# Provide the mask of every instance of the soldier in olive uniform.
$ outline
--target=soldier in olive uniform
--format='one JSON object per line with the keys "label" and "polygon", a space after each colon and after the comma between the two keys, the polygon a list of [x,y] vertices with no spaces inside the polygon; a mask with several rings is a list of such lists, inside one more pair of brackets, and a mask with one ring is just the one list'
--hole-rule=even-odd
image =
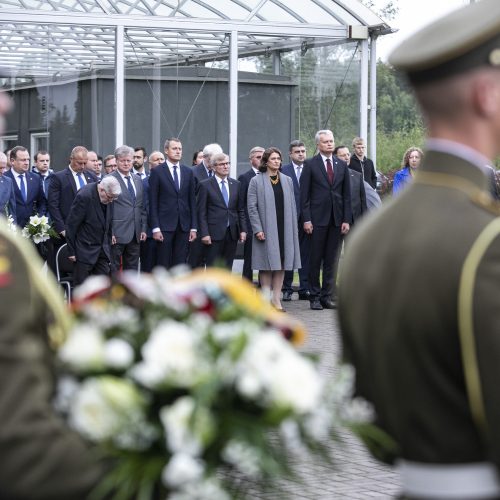
{"label": "soldier in olive uniform", "polygon": [[378,424],[395,440],[398,449],[382,458],[395,463],[400,472],[405,498],[461,499],[500,498],[499,466],[500,462],[500,208],[490,195],[485,166],[500,154],[500,0],[481,0],[439,20],[408,39],[391,56],[390,62],[408,75],[428,124],[427,154],[414,183],[398,198],[360,225],[353,237],[344,263],[339,294],[339,309],[345,356],[357,369],[357,392],[374,404]]}
{"label": "soldier in olive uniform", "polygon": [[4,222],[0,222],[0,498],[16,500],[28,499],[61,500],[85,499],[100,480],[104,471],[80,437],[69,429],[55,413],[51,402],[54,392],[53,347],[60,342],[66,329],[68,314],[55,284],[41,273],[42,264],[29,243],[12,233]]}

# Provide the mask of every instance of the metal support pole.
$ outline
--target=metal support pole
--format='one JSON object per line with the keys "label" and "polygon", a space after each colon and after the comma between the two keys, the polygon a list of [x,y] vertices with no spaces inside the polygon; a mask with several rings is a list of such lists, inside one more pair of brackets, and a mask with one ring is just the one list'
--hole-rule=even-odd
{"label": "metal support pole", "polygon": [[373,160],[376,169],[377,161],[376,163],[377,155],[377,61],[376,46],[377,36],[372,35],[370,43],[370,117],[369,156]]}
{"label": "metal support pole", "polygon": [[237,176],[238,153],[237,149],[238,133],[238,31],[231,31],[230,36],[229,75],[229,150],[231,163],[230,174],[231,177],[236,178]]}
{"label": "metal support pole", "polygon": [[272,52],[273,62],[273,69],[274,75],[281,75],[281,52],[279,51],[274,51]]}
{"label": "metal support pole", "polygon": [[115,34],[115,147],[117,147],[124,144],[124,129],[125,87],[125,70],[124,47],[124,26],[117,26]]}
{"label": "metal support pole", "polygon": [[366,140],[368,131],[368,70],[369,66],[368,51],[368,40],[361,40],[361,64],[360,87],[360,137]]}

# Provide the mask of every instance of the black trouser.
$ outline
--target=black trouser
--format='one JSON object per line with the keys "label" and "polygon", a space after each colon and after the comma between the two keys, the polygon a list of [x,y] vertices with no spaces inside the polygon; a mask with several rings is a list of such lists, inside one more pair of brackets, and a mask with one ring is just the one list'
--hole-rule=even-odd
{"label": "black trouser", "polygon": [[[303,294],[309,291],[309,279],[308,275],[309,271],[310,247],[310,235],[306,234],[300,224],[299,226],[298,232],[301,261],[301,267],[298,271],[299,279],[299,294]],[[288,291],[293,292],[292,286],[294,271],[285,271],[285,274],[282,289],[283,292]]]}
{"label": "black trouser", "polygon": [[92,275],[105,275],[109,276],[111,272],[110,264],[109,259],[102,249],[95,264],[89,264],[81,262],[77,260],[75,266],[73,278],[73,285],[77,286],[84,282],[86,278]]}
{"label": "black trouser", "polygon": [[[336,277],[336,264],[338,260],[337,256],[340,249],[342,238],[340,226],[335,226],[332,219],[330,224],[326,226],[322,226],[314,225],[311,240],[309,268],[309,288],[312,300],[318,299],[323,300],[330,300],[334,298],[336,287],[335,279]],[[322,285],[320,285],[320,274],[322,262],[323,274]]]}
{"label": "black trouser", "polygon": [[182,228],[178,225],[175,231],[162,231],[163,238],[163,242],[160,242],[157,249],[157,264],[168,269],[180,264],[185,264],[187,260],[190,231],[182,231]]}
{"label": "black trouser", "polygon": [[134,236],[131,242],[126,244],[120,243],[111,246],[114,269],[117,271],[121,270],[137,270],[139,261],[140,251],[140,245]]}
{"label": "black trouser", "polygon": [[140,243],[140,254],[141,268],[141,272],[151,272],[157,264],[157,252],[158,242],[149,236],[146,240]]}
{"label": "black trouser", "polygon": [[237,245],[237,241],[232,238],[230,229],[228,226],[224,239],[220,240],[212,240],[212,245],[203,245],[206,249],[206,261],[207,267],[215,265],[218,261],[224,264],[227,269],[231,270],[232,268]]}
{"label": "black trouser", "polygon": [[252,234],[248,232],[249,238],[248,236],[246,240],[244,246],[244,260],[242,276],[248,280],[253,283],[252,255]]}

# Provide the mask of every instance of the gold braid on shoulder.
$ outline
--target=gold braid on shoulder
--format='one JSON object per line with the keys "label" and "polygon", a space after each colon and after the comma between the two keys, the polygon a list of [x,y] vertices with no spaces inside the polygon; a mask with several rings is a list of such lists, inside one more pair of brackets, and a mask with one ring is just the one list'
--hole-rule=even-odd
{"label": "gold braid on shoulder", "polygon": [[30,279],[32,287],[38,291],[52,317],[48,327],[48,334],[50,345],[55,348],[61,345],[65,339],[70,326],[70,315],[55,281],[49,276],[44,276],[40,266],[40,261],[31,245],[26,241],[12,232],[3,222],[0,226],[0,235],[12,243],[25,263],[28,275]]}

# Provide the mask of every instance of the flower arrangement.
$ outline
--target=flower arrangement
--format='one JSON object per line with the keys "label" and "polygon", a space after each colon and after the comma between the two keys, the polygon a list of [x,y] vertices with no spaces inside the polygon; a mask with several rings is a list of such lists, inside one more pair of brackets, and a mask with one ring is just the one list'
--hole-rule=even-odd
{"label": "flower arrangement", "polygon": [[36,244],[42,243],[48,240],[52,237],[57,238],[58,236],[55,230],[51,226],[47,217],[35,215],[31,216],[28,222],[21,232],[21,235],[26,238],[32,240]]}
{"label": "flower arrangement", "polygon": [[[294,347],[305,338],[302,324],[274,310],[250,285],[226,271],[213,269],[177,276],[158,270],[150,275],[124,274],[112,281],[105,277],[92,277],[73,295],[74,326],[57,352],[66,374],[61,380],[55,403],[73,428],[90,441],[98,444],[105,456],[114,458],[112,470],[94,493],[97,499],[115,491],[119,498],[232,499],[242,479],[268,484],[290,473],[289,451],[298,448],[324,454],[326,443],[346,420],[351,418],[356,404],[348,403],[352,377],[343,370],[335,382],[325,383],[318,371],[317,361],[300,354]],[[361,421],[367,416],[363,409]]]}
{"label": "flower arrangement", "polygon": [[7,215],[7,225],[8,229],[15,233],[17,233],[17,226],[14,221],[14,219],[12,215]]}

